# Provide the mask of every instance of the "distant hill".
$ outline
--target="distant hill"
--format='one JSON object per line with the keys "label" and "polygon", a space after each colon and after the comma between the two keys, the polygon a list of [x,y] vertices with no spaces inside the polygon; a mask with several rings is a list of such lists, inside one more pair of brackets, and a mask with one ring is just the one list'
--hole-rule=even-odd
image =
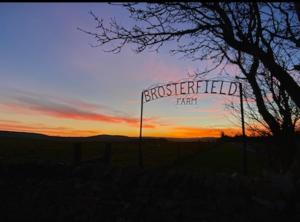
{"label": "distant hill", "polygon": [[37,139],[46,139],[51,137],[43,134],[36,133],[22,132],[5,131],[0,131],[0,138],[4,138],[2,137],[9,138],[20,138]]}
{"label": "distant hill", "polygon": [[129,141],[135,139],[126,136],[112,135],[99,135],[87,137],[66,137],[54,136],[50,136],[42,134],[37,133],[21,132],[4,131],[0,131],[0,138],[12,138],[19,139],[17,138],[30,139],[40,139],[47,140],[66,141]]}
{"label": "distant hill", "polygon": [[[84,137],[70,137],[50,136],[46,135],[37,133],[24,132],[4,131],[0,131],[0,138],[4,138],[25,139],[38,139],[42,140],[61,141],[76,141],[89,142],[93,141],[106,142],[121,142],[138,141],[139,137],[131,137],[119,135],[99,135]],[[143,139],[144,141],[163,140],[167,140],[163,138],[148,137],[144,137]]]}
{"label": "distant hill", "polygon": [[[70,137],[50,136],[46,135],[37,133],[24,132],[4,131],[0,131],[0,138],[31,139],[35,139],[57,141],[78,141],[89,142],[93,141],[106,142],[121,142],[138,141],[139,137],[131,137],[119,135],[98,135],[86,137]],[[199,141],[208,142],[217,140],[218,138],[209,137],[197,138],[168,138],[148,137],[143,137],[143,141],[159,141],[157,140],[164,141],[185,142],[192,142]]]}

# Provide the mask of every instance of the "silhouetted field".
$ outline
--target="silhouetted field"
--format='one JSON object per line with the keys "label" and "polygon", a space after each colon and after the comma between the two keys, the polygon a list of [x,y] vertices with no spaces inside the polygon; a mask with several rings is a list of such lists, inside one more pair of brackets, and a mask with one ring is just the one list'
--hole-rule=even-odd
{"label": "silhouetted field", "polygon": [[[146,140],[143,145],[145,169],[138,168],[138,140],[110,141],[90,141],[79,139],[75,139],[15,138],[0,138],[0,154],[1,158],[0,173],[0,194],[2,202],[0,209],[1,221],[110,221],[215,221],[299,221],[300,215],[300,180],[292,181],[289,177],[278,175],[259,176],[263,168],[264,157],[253,151],[248,153],[248,168],[250,177],[241,175],[241,143],[216,141],[212,142],[172,142],[165,140]],[[111,164],[104,163],[108,143],[111,143]],[[75,161],[75,148],[81,143],[81,163]],[[251,144],[250,148],[255,150],[260,144]]]}
{"label": "silhouetted field", "polygon": [[[84,163],[85,161],[94,160],[101,162],[104,156],[106,144],[111,142],[111,162],[112,166],[121,167],[133,167],[138,166],[138,142],[134,140],[132,141],[108,141],[104,142],[92,141],[72,141],[71,139],[66,141],[23,138],[1,138],[0,143],[0,160],[2,164],[44,163],[70,165],[74,164],[74,148],[76,143],[80,142],[81,146],[81,162]],[[143,148],[144,164],[146,168],[164,168],[188,171],[194,171],[207,173],[222,172],[230,173],[235,172],[240,172],[241,168],[241,144],[232,142],[203,142],[199,141],[193,142],[174,142],[163,140],[143,141]],[[260,173],[263,160],[256,153],[248,152],[249,172],[256,175]]]}

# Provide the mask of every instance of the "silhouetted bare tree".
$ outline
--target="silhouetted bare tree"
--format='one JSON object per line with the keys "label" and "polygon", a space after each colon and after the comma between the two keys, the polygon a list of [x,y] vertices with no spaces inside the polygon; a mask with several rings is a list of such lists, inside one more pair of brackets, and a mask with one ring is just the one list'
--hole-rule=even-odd
{"label": "silhouetted bare tree", "polygon": [[[274,141],[272,152],[275,159],[275,162],[282,171],[288,170],[293,162],[298,161],[296,157],[297,149],[296,151],[295,130],[300,118],[300,110],[290,98],[286,91],[281,86],[280,82],[274,78],[270,72],[261,64],[257,58],[252,57],[244,58],[238,57],[234,59],[229,58],[231,62],[238,65],[246,78],[248,84],[244,84],[244,94],[247,98],[246,102],[247,106],[245,112],[248,122],[248,127],[257,134],[258,133],[262,135],[273,135]],[[233,109],[236,113],[240,113],[238,105],[232,103],[228,106]]]}
{"label": "silhouetted bare tree", "polygon": [[108,44],[113,47],[109,50],[116,53],[120,51],[124,45],[132,43],[136,46],[135,51],[141,52],[148,48],[157,50],[168,41],[177,41],[178,45],[174,49],[170,49],[172,53],[182,53],[195,59],[218,61],[216,67],[225,63],[224,51],[230,54],[242,53],[256,57],[272,74],[281,84],[298,107],[300,107],[300,88],[298,84],[299,73],[295,69],[299,64],[300,28],[296,7],[297,4],[285,2],[273,3],[259,3],[253,2],[241,3],[237,2],[233,3],[194,3],[137,4],[135,3],[121,4],[130,11],[130,17],[141,24],[128,28],[119,25],[116,21],[112,19],[108,27],[104,26],[104,21],[91,13],[97,23],[97,32],[84,31],[95,37],[99,45],[107,45]]}
{"label": "silhouetted bare tree", "polygon": [[81,30],[95,37],[99,46],[107,45],[112,47],[106,51],[117,53],[127,44],[133,44],[137,53],[141,52],[146,49],[159,50],[166,42],[176,41],[177,45],[169,51],[173,54],[178,53],[195,60],[208,60],[213,61],[214,65],[209,71],[225,66],[229,63],[238,65],[250,86],[252,95],[255,99],[256,109],[273,135],[279,138],[288,138],[283,136],[286,132],[291,137],[295,124],[294,110],[298,111],[300,104],[299,68],[300,24],[298,3],[287,2],[270,3],[266,2],[256,3],[258,2],[204,3],[193,2],[188,3],[142,4],[130,3],[120,4],[129,11],[131,18],[139,24],[131,27],[120,26],[113,18],[107,27],[103,20],[91,12],[97,24],[96,31]]}

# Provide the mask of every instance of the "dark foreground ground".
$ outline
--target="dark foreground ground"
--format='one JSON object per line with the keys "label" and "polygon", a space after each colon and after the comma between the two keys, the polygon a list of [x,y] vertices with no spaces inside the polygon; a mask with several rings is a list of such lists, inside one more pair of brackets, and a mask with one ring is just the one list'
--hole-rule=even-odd
{"label": "dark foreground ground", "polygon": [[259,179],[243,177],[238,174],[212,174],[206,175],[189,172],[160,169],[142,170],[135,168],[124,168],[119,167],[111,168],[104,167],[98,164],[88,163],[74,168],[61,165],[46,166],[29,164],[14,166],[2,166],[0,176],[0,213],[1,221],[36,221],[40,222],[51,221],[123,221],[216,221],[300,221],[300,181],[290,181],[284,177],[268,177]]}

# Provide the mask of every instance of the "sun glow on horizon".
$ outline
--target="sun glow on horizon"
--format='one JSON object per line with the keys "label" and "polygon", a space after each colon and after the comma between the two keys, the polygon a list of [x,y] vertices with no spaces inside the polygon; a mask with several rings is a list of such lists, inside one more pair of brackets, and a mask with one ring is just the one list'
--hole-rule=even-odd
{"label": "sun glow on horizon", "polygon": [[[120,130],[116,131],[112,130],[88,129],[79,129],[68,127],[47,127],[44,123],[43,125],[31,124],[33,125],[9,121],[5,122],[0,120],[0,130],[5,131],[22,132],[35,133],[39,133],[51,136],[81,137],[84,137],[100,135],[116,135],[134,137],[138,137],[139,128],[124,130]],[[151,130],[151,132],[144,132],[143,135],[145,137],[154,137],[177,138],[187,138],[216,137],[220,137],[222,132],[228,136],[233,136],[241,134],[241,130],[238,128],[216,128],[218,129],[210,128],[203,128],[175,126],[170,126],[172,127],[167,127],[163,130],[158,129],[156,130]]]}

